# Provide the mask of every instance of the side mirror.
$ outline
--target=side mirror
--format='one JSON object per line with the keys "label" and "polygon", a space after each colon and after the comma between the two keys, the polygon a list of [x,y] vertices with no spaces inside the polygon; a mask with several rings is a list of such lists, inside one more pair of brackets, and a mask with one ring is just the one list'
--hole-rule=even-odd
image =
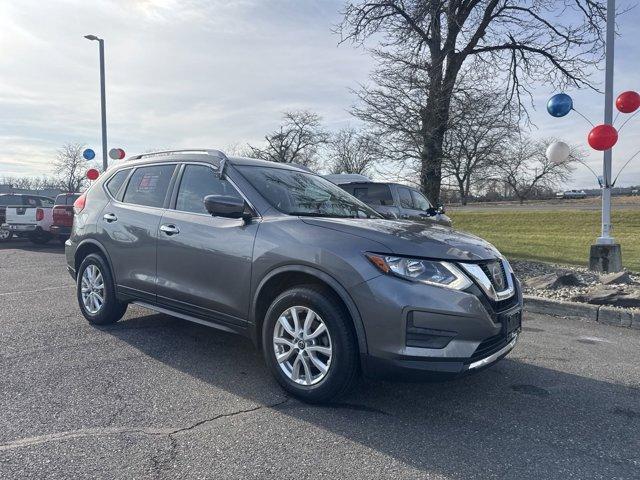
{"label": "side mirror", "polygon": [[438,205],[436,211],[439,214],[443,214],[445,213],[445,209],[443,205]]}
{"label": "side mirror", "polygon": [[206,211],[213,216],[218,216],[228,218],[233,218],[237,219],[241,218],[246,221],[252,218],[253,214],[246,202],[243,199],[233,196],[213,195],[209,195],[204,198],[204,203]]}

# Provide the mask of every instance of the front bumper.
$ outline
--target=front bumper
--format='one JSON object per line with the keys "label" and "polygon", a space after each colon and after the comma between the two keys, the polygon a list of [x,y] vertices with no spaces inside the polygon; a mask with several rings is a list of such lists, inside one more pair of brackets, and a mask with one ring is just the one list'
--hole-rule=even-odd
{"label": "front bumper", "polygon": [[471,292],[451,290],[407,281],[384,275],[354,287],[350,292],[360,311],[366,332],[367,352],[362,358],[362,366],[366,375],[372,377],[418,377],[422,379],[457,376],[477,371],[496,362],[508,354],[516,345],[520,330],[522,306],[522,294],[516,279],[514,297],[497,305],[491,302],[477,289]]}

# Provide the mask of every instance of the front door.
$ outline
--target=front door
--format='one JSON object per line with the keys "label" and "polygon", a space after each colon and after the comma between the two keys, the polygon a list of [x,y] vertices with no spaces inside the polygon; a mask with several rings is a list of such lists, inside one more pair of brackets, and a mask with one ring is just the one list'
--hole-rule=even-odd
{"label": "front door", "polygon": [[158,303],[202,318],[242,325],[247,321],[250,298],[250,287],[253,246],[258,227],[258,221],[246,223],[242,220],[211,216],[204,208],[204,196],[211,195],[241,196],[230,182],[219,178],[217,173],[207,164],[186,164],[183,169],[175,199],[175,207],[166,210],[161,221],[158,239],[157,260],[157,281]]}

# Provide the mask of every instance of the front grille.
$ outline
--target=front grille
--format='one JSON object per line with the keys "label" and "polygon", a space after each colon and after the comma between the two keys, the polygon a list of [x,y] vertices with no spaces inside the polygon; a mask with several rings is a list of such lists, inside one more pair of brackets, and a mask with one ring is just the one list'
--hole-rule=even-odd
{"label": "front grille", "polygon": [[[491,283],[496,292],[501,292],[507,290],[508,288],[507,276],[504,267],[503,262],[492,262],[490,263],[484,263],[479,265],[482,270],[485,274]],[[499,285],[496,281],[493,275],[491,266],[492,267],[496,265],[499,267],[501,273],[502,281],[502,285]]]}

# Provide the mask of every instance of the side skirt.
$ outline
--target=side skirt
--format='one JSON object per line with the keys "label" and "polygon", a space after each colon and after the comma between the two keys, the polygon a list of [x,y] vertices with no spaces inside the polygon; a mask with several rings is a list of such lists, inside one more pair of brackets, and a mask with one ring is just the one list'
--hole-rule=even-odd
{"label": "side skirt", "polygon": [[138,300],[136,300],[130,303],[132,303],[150,310],[172,316],[191,322],[203,325],[232,333],[243,335],[248,337],[249,333],[247,328],[235,325],[219,323],[214,321],[206,320],[184,313],[158,306],[153,304]]}

